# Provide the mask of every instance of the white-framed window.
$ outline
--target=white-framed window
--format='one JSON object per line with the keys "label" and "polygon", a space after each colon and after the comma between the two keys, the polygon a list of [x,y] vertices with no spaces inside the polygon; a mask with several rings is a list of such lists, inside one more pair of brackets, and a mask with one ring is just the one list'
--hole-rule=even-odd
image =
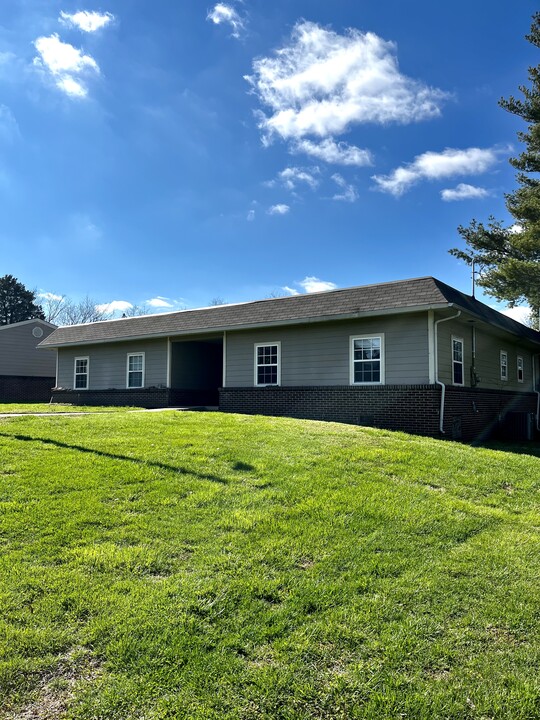
{"label": "white-framed window", "polygon": [[74,360],[74,389],[88,389],[89,373],[89,357],[76,357]]}
{"label": "white-framed window", "polygon": [[503,382],[508,380],[508,352],[500,350],[500,378]]}
{"label": "white-framed window", "polygon": [[384,334],[374,335],[351,336],[350,341],[350,384],[384,384]]}
{"label": "white-framed window", "polygon": [[464,342],[462,338],[452,336],[452,383],[455,385],[464,386]]}
{"label": "white-framed window", "polygon": [[144,387],[145,353],[129,353],[127,356],[127,373],[126,384],[127,388],[140,388]]}
{"label": "white-framed window", "polygon": [[254,350],[255,354],[254,360],[255,364],[255,376],[254,380],[256,386],[281,385],[281,342],[273,342],[271,343],[261,343],[255,344]]}
{"label": "white-framed window", "polygon": [[524,360],[522,356],[517,356],[517,378],[518,382],[523,383],[524,381]]}

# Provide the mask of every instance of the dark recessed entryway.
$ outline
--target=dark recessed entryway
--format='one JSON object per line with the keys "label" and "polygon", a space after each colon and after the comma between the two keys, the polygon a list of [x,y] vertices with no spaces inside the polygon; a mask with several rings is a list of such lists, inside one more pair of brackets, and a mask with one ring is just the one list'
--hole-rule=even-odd
{"label": "dark recessed entryway", "polygon": [[222,385],[223,367],[223,342],[222,337],[176,342],[172,342],[171,349],[171,387],[170,400],[171,404],[193,406],[201,405],[210,406],[217,406],[219,402],[219,389]]}

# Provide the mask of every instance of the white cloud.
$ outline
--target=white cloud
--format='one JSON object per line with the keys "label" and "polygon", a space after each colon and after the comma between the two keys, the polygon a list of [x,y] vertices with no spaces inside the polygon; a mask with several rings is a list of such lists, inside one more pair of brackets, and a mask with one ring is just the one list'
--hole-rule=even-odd
{"label": "white cloud", "polygon": [[319,180],[314,176],[319,173],[319,169],[316,167],[309,169],[293,167],[286,168],[278,174],[278,178],[285,187],[290,190],[295,190],[298,185],[302,183],[308,185],[311,189],[315,189],[319,185]]}
{"label": "white cloud", "polygon": [[170,302],[169,298],[158,296],[145,302],[147,305],[154,308],[174,308],[174,303]]}
{"label": "white cloud", "polygon": [[232,28],[232,36],[236,38],[240,37],[242,31],[244,31],[245,27],[244,21],[236,10],[230,5],[223,3],[217,3],[211,11],[207,15],[207,19],[217,25],[224,23],[229,24]]}
{"label": "white cloud", "polygon": [[34,64],[44,68],[52,75],[58,88],[67,94],[74,97],[83,97],[87,95],[87,90],[79,76],[83,75],[88,71],[99,74],[99,67],[93,57],[82,53],[82,51],[67,43],[62,42],[56,33],[46,37],[40,37],[33,43],[40,56],[34,59]]}
{"label": "white cloud", "polygon": [[448,148],[441,152],[426,152],[416,157],[413,162],[405,166],[397,168],[388,175],[379,175],[373,176],[379,190],[398,196],[402,195],[413,185],[423,179],[435,180],[460,175],[472,175],[484,173],[498,161],[498,156],[501,151],[493,148],[470,148],[463,150]]}
{"label": "white cloud", "polygon": [[37,297],[45,300],[52,301],[60,301],[64,300],[62,295],[57,295],[51,292],[43,291],[42,291],[38,293]]}
{"label": "white cloud", "polygon": [[457,201],[469,199],[479,199],[487,197],[490,193],[485,188],[474,186],[465,183],[461,183],[452,189],[443,189],[441,192],[441,196],[444,201]]}
{"label": "white cloud", "polygon": [[288,293],[293,296],[299,295],[300,293],[299,291],[295,289],[288,286],[283,286],[282,289],[286,291]]}
{"label": "white cloud", "polygon": [[114,16],[110,13],[101,13],[93,11],[79,11],[72,14],[61,11],[59,21],[65,25],[69,26],[76,27],[85,32],[92,33],[104,27],[114,20]]}
{"label": "white cloud", "polygon": [[115,300],[107,303],[96,305],[96,309],[100,312],[107,313],[107,314],[117,312],[124,312],[132,308],[134,306],[127,301]]}
{"label": "white cloud", "polygon": [[358,198],[358,194],[356,188],[352,185],[347,182],[340,174],[336,173],[331,176],[331,177],[337,185],[341,188],[342,192],[336,194],[331,198],[334,200],[350,202],[355,202]]}
{"label": "white cloud", "polygon": [[88,93],[87,88],[80,82],[69,75],[66,75],[59,78],[56,82],[57,87],[63,91],[68,95],[74,97],[86,97]]}
{"label": "white cloud", "polygon": [[255,217],[255,210],[251,209],[250,209],[247,214],[246,219],[249,223],[250,222],[254,221]]}
{"label": "white cloud", "polygon": [[519,307],[501,309],[497,308],[501,313],[525,325],[529,326],[530,322],[531,308],[527,306],[517,306]]}
{"label": "white cloud", "polygon": [[523,232],[524,230],[523,226],[518,223],[514,223],[511,227],[510,225],[509,230],[510,234],[519,234]]}
{"label": "white cloud", "polygon": [[337,288],[337,286],[334,282],[320,280],[319,278],[312,276],[306,276],[303,280],[297,283],[295,283],[304,289],[306,293],[312,293],[333,290]]}
{"label": "white cloud", "polygon": [[260,112],[259,125],[266,143],[276,134],[284,139],[295,140],[311,135],[323,138],[344,133],[351,125],[361,123],[407,123],[438,116],[442,102],[448,95],[400,73],[396,56],[396,46],[372,33],[364,33],[352,28],[342,35],[311,22],[301,21],[294,27],[289,44],[275,51],[274,56],[258,58],[253,63],[253,74],[245,77],[262,104],[270,109],[270,115]]}
{"label": "white cloud", "polygon": [[345,142],[337,142],[332,138],[328,138],[320,142],[316,142],[306,139],[301,140],[293,144],[291,148],[292,152],[297,153],[305,153],[330,164],[338,164],[348,166],[356,166],[361,167],[373,164],[373,159],[369,150],[356,147]]}
{"label": "white cloud", "polygon": [[271,215],[283,215],[287,214],[290,210],[289,206],[285,204],[277,204],[270,207],[267,212]]}

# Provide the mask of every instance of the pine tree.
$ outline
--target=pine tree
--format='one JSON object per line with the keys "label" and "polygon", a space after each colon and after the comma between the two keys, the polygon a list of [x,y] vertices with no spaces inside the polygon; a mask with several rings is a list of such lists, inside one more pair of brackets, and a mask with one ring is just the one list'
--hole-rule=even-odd
{"label": "pine tree", "polygon": [[[511,307],[526,300],[531,309],[533,324],[538,327],[540,308],[540,179],[536,176],[540,171],[540,65],[529,68],[530,87],[518,86],[523,98],[502,98],[498,104],[505,110],[523,119],[528,125],[527,132],[518,132],[518,139],[525,144],[525,150],[517,157],[510,159],[510,163],[518,170],[516,177],[518,188],[505,196],[507,209],[514,219],[513,225],[507,226],[491,217],[486,225],[473,220],[468,227],[460,226],[458,232],[466,242],[467,250],[453,249],[449,252],[471,265],[475,264],[479,271],[478,284],[498,300],[508,302]],[[530,34],[525,36],[528,41],[540,49],[540,11],[533,16]]]}
{"label": "pine tree", "polygon": [[35,293],[29,290],[12,275],[6,275],[0,278],[0,325],[10,324],[36,318],[44,319],[44,314],[42,309],[36,302],[36,297]]}

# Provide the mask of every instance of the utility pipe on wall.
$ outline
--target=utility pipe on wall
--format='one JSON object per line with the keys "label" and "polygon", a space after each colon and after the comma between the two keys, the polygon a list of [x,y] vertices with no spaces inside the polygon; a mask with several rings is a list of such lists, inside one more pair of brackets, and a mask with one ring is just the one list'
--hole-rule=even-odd
{"label": "utility pipe on wall", "polygon": [[[441,386],[440,420],[439,427],[440,434],[445,434],[443,427],[444,421],[444,409],[446,385],[441,381],[439,380],[438,373],[438,325],[441,323],[458,318],[461,314],[461,310],[455,315],[435,321],[434,345],[435,365],[435,383]],[[451,357],[451,364],[452,362],[452,355]]]}

